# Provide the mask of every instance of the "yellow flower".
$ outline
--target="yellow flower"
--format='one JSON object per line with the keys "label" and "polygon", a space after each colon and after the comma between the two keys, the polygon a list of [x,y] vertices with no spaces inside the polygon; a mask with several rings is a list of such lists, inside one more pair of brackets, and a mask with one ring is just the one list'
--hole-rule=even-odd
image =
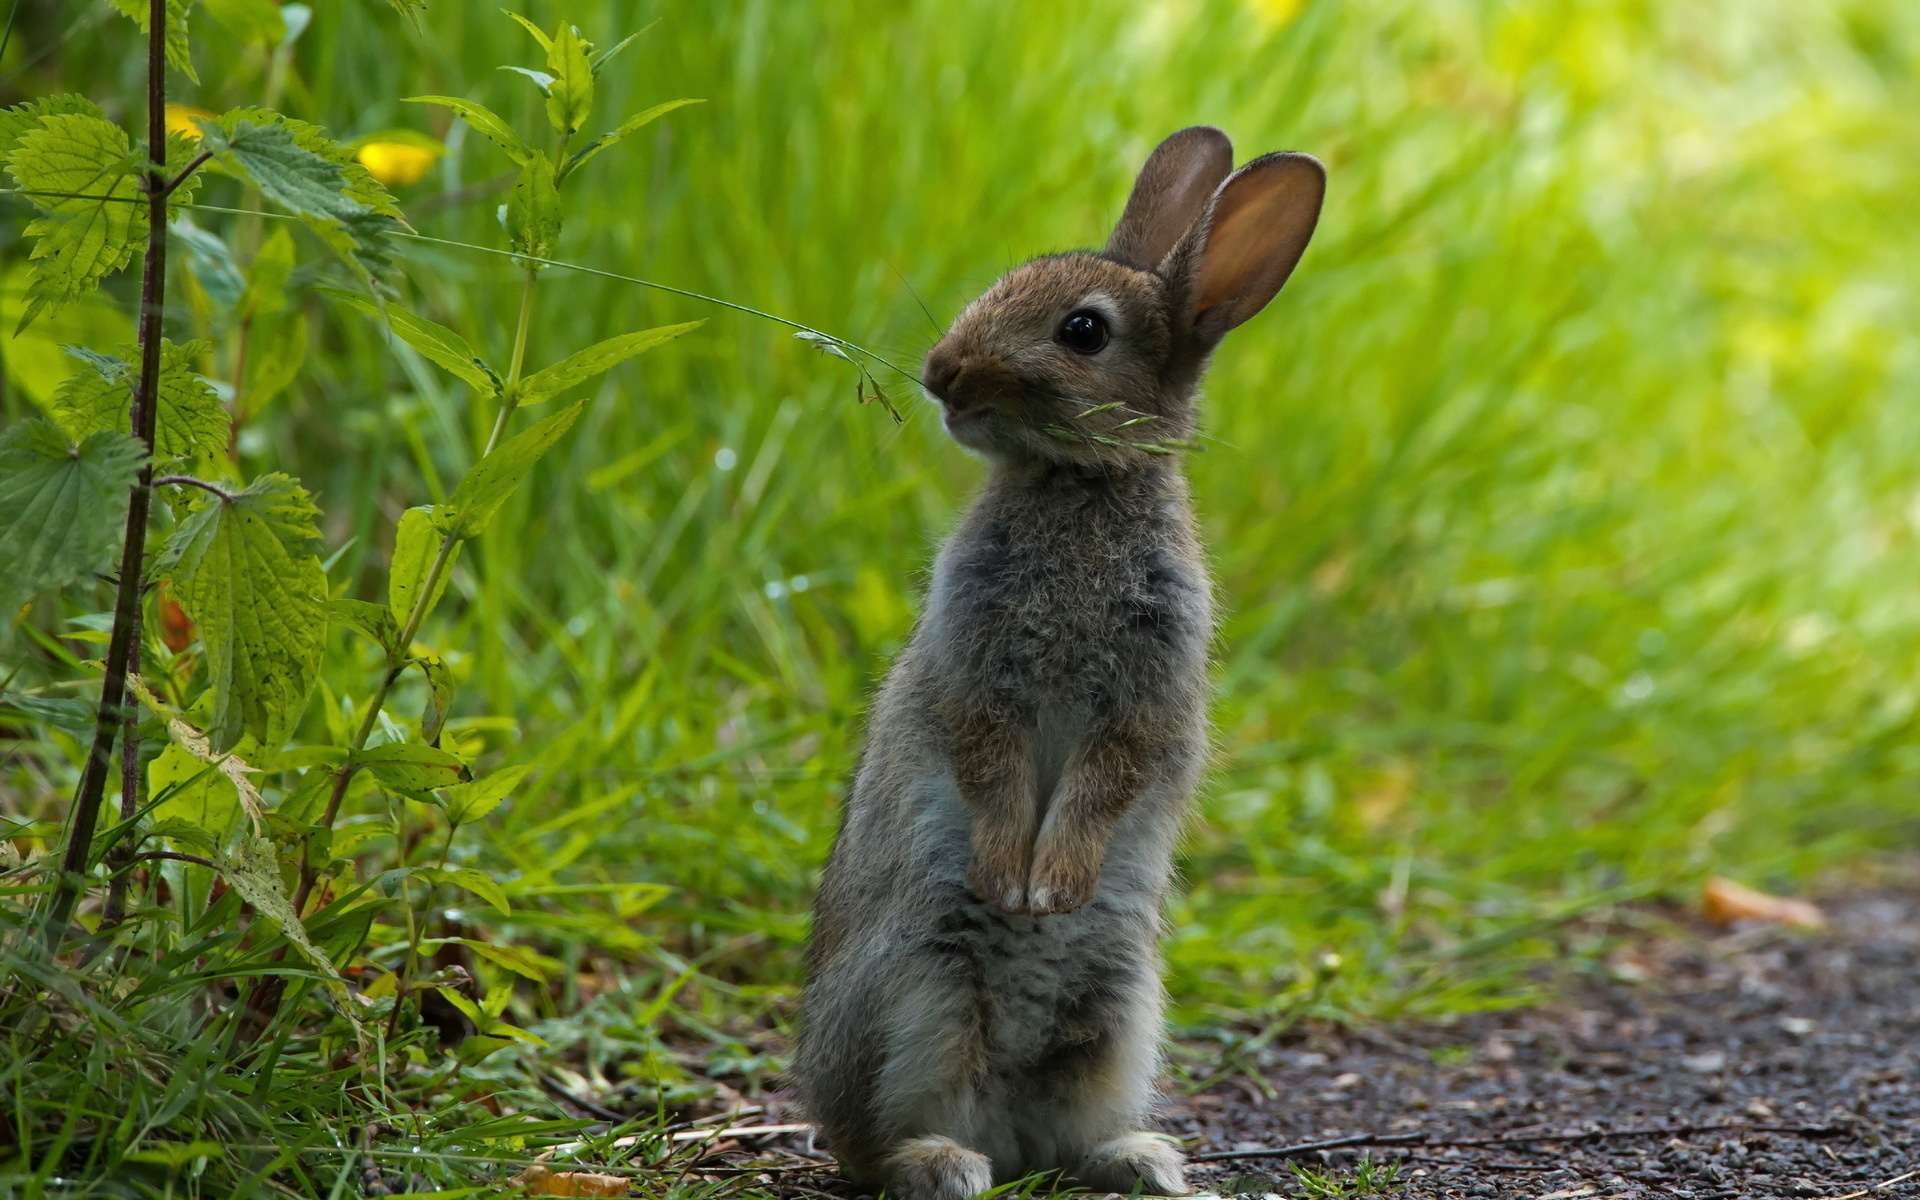
{"label": "yellow flower", "polygon": [[212,119],[216,114],[202,108],[182,104],[168,103],[164,110],[165,129],[171,133],[178,133],[191,140],[200,140],[202,136],[200,129],[195,123],[195,119]]}
{"label": "yellow flower", "polygon": [[381,184],[389,186],[403,186],[415,183],[425,176],[438,156],[439,151],[416,145],[393,142],[374,141],[361,145],[355,157]]}

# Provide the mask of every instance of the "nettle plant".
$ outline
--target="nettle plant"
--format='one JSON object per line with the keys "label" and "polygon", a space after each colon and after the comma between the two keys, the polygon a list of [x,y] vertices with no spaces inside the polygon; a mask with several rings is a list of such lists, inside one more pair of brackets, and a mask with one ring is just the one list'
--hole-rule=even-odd
{"label": "nettle plant", "polygon": [[[514,975],[543,979],[550,965],[532,950],[470,937],[435,937],[433,897],[454,888],[505,914],[515,903],[510,884],[447,860],[452,841],[522,785],[526,768],[505,767],[476,778],[446,726],[456,684],[442,656],[420,640],[463,544],[486,529],[541,457],[579,419],[585,400],[515,429],[516,416],[694,328],[697,322],[622,334],[531,370],[526,345],[542,272],[562,224],[564,186],[583,164],[688,99],[659,104],[586,141],[597,73],[631,38],[599,52],[568,25],[549,33],[517,16],[545,53],[545,70],[515,67],[543,92],[551,133],[533,141],[472,100],[428,95],[490,140],[518,171],[500,220],[523,281],[513,343],[503,360],[489,360],[458,333],[401,307],[394,238],[411,234],[393,198],[352,152],[312,125],[257,106],[167,124],[166,67],[191,73],[182,0],[115,0],[148,34],[147,144],[142,148],[87,98],[51,95],[0,113],[0,163],[39,215],[27,228],[33,269],[22,326],[89,294],[145,248],[136,345],[67,347],[75,367],[48,410],[0,434],[0,599],[10,617],[31,599],[109,578],[115,606],[85,624],[106,642],[103,660],[83,660],[23,618],[16,641],[35,669],[100,681],[97,704],[44,688],[0,694],[13,716],[71,732],[79,773],[60,855],[2,865],[7,896],[38,898],[36,917],[2,907],[13,955],[118,947],[125,962],[223,952],[252,990],[214,1013],[243,1042],[269,1029],[288,988],[332,1003],[336,1038],[394,1037],[432,988],[480,1031],[461,1047],[465,1058],[529,1035],[502,1021]],[[384,603],[333,594],[317,508],[298,481],[278,471],[244,478],[234,454],[238,428],[290,382],[307,345],[298,291],[309,288],[376,323],[492,402],[498,414],[471,467],[444,502],[409,508],[397,523]],[[327,652],[366,656],[327,630],[342,622],[379,649],[363,696],[330,696],[323,741],[295,740]],[[202,339],[167,339],[170,251],[188,249],[186,284]],[[225,235],[194,225],[182,209],[217,176],[240,195]],[[497,985],[482,995],[458,966],[428,973],[428,955],[457,942],[486,964]],[[251,16],[266,37],[288,41],[290,6],[229,0],[222,20]],[[395,712],[395,687],[412,671],[425,682],[422,709]],[[10,990],[2,1023],[33,1019],[31,997]],[[316,262],[302,262],[298,227],[324,247]],[[9,683],[30,664],[0,664]],[[341,828],[348,810],[374,818]]]}

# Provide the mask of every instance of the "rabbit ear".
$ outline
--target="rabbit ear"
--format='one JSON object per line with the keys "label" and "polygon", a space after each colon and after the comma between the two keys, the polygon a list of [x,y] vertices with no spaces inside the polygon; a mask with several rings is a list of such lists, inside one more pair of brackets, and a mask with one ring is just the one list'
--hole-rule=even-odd
{"label": "rabbit ear", "polygon": [[1197,126],[1181,130],[1167,137],[1154,151],[1140,172],[1123,214],[1106,247],[1107,256],[1143,270],[1153,270],[1200,215],[1217,188],[1232,170],[1232,146],[1225,133],[1212,126]]}
{"label": "rabbit ear", "polygon": [[1325,190],[1325,169],[1317,159],[1302,153],[1272,153],[1256,159],[1236,171],[1220,187],[1205,216],[1174,250],[1163,270],[1185,292],[1188,327],[1208,346],[1264,308],[1282,287],[1303,254],[1315,229]]}

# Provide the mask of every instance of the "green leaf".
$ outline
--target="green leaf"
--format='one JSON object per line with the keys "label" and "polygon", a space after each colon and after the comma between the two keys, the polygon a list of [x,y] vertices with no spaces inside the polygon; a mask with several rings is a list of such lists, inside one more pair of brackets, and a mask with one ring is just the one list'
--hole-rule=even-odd
{"label": "green leaf", "polygon": [[506,15],[521,25],[539,44],[543,51],[551,52],[553,41],[540,27],[528,18],[518,13],[507,10]]}
{"label": "green leaf", "polygon": [[[193,853],[209,855],[217,848],[218,842],[201,823],[175,816],[156,821],[146,831],[146,836],[170,839],[173,844]],[[234,807],[237,814],[238,803],[236,794]],[[148,772],[151,779],[152,771],[151,765]]]}
{"label": "green leaf", "polygon": [[323,649],[328,606],[326,579],[316,552],[321,540],[315,520],[319,514],[305,491],[291,477],[276,473],[262,476],[232,498],[203,498],[169,539],[155,570],[173,581],[175,597],[199,626],[215,698],[211,734],[215,751],[226,752],[248,733],[270,749],[283,742],[302,711]]}
{"label": "green leaf", "polygon": [[518,947],[496,945],[470,938],[451,938],[447,941],[467,946],[482,957],[506,969],[536,982],[545,982],[552,973],[564,970],[564,966],[552,959]]}
{"label": "green leaf", "polygon": [[387,743],[353,752],[348,762],[369,769],[381,783],[391,787],[414,791],[421,791],[456,785],[465,769],[465,762],[449,752],[423,743]]}
{"label": "green leaf", "polygon": [[329,606],[332,616],[344,621],[370,638],[384,650],[390,658],[397,652],[400,631],[388,607],[348,598],[333,599]]}
{"label": "green leaf", "polygon": [[287,27],[276,0],[202,0],[205,11],[237,41],[247,45],[262,44],[276,47],[286,35]]}
{"label": "green leaf", "polygon": [[[396,531],[395,544],[389,571],[389,602],[392,618],[398,628],[405,629],[443,538],[438,519],[445,515],[440,509],[422,506],[410,509],[403,514]],[[457,543],[420,615],[421,622],[437,606],[446,588],[459,549]],[[396,646],[395,650],[404,652],[408,647]]]}
{"label": "green leaf", "polygon": [[415,658],[412,664],[420,669],[428,684],[428,694],[421,724],[421,736],[424,741],[436,745],[445,722],[455,685],[453,678],[443,659],[439,655],[425,654]]}
{"label": "green leaf", "polygon": [[390,7],[407,19],[418,30],[420,26],[420,17],[426,10],[426,0],[389,0]]}
{"label": "green leaf", "polygon": [[29,256],[35,271],[29,290],[29,304],[19,326],[24,329],[44,308],[56,309],[90,291],[106,276],[129,263],[135,244],[146,235],[146,210],[139,182],[140,159],[133,152],[125,132],[101,116],[70,112],[45,115],[18,134],[6,159],[7,171],[44,216],[28,224],[25,233],[35,242]]}
{"label": "green leaf", "polygon": [[284,225],[275,230],[261,245],[248,269],[246,287],[239,300],[236,315],[243,320],[275,315],[285,310],[290,303],[289,286],[296,263],[294,240]]}
{"label": "green leaf", "polygon": [[700,99],[678,99],[653,106],[629,118],[614,129],[598,136],[570,157],[559,174],[562,179],[606,148],[618,142],[667,113],[679,108],[705,102]]}
{"label": "green leaf", "polygon": [[561,227],[560,207],[553,166],[545,157],[534,157],[523,163],[504,210],[504,221],[512,247],[516,252],[538,258],[550,258]]}
{"label": "green leaf", "polygon": [[608,370],[624,361],[693,330],[705,322],[696,321],[618,335],[582,350],[524,379],[519,387],[518,402],[521,406],[538,404]]}
{"label": "green leaf", "polygon": [[322,288],[319,292],[376,319],[385,319],[394,333],[423,356],[466,382],[484,395],[497,395],[501,389],[501,381],[491,367],[475,353],[468,342],[456,332],[393,304],[382,306],[367,296],[337,289]]}
{"label": "green leaf", "polygon": [[247,290],[247,281],[234,258],[231,248],[225,240],[195,224],[189,217],[182,216],[170,222],[169,235],[187,249],[189,266],[193,277],[214,301],[223,306],[236,306]]}
{"label": "green leaf", "polygon": [[[229,439],[229,419],[212,387],[192,369],[195,361],[212,350],[209,343],[197,340],[178,345],[163,339],[161,346],[161,373],[155,429],[156,459],[165,460],[190,457],[197,451],[224,449]],[[78,439],[103,429],[130,433],[133,391],[139,371],[131,360],[138,356],[138,346],[119,347],[120,358],[69,345],[67,352],[83,364],[63,383],[53,399],[52,416],[70,436]]]}
{"label": "green leaf", "polygon": [[366,285],[390,272],[392,264],[388,235],[400,228],[399,211],[389,193],[352,156],[351,151],[328,138],[319,127],[260,108],[238,108],[210,121],[198,121],[203,134],[201,145],[226,170],[257,188],[262,195],[301,219],[351,266]]}
{"label": "green leaf", "polygon": [[21,136],[33,129],[40,127],[47,117],[64,114],[91,116],[105,121],[107,115],[98,104],[82,95],[62,93],[34,99],[0,111],[0,162],[11,156]]}
{"label": "green leaf", "polygon": [[590,59],[591,48],[574,27],[563,22],[547,44],[547,62],[555,80],[547,90],[546,111],[551,125],[564,141],[583,128],[590,114],[594,88],[594,74]]}
{"label": "green leaf", "polygon": [[0,609],[9,619],[20,600],[33,592],[65,585],[111,567],[121,539],[128,496],[146,452],[138,441],[124,434],[98,431],[74,447],[51,422],[36,418],[20,422],[0,435],[0,564]]}
{"label": "green leaf", "polygon": [[415,873],[419,876],[432,882],[448,883],[480,897],[504,915],[511,915],[511,907],[504,889],[491,877],[474,868],[426,868]]}
{"label": "green leaf", "polygon": [[473,128],[505,151],[516,164],[523,164],[538,156],[499,116],[484,106],[472,101],[456,97],[437,95],[423,95],[406,98],[405,102],[432,104],[450,109],[464,120]]}
{"label": "green leaf", "polygon": [[136,1151],[125,1156],[130,1161],[160,1164],[170,1166],[181,1166],[202,1158],[215,1158],[223,1156],[225,1152],[223,1147],[215,1143],[203,1141],[195,1141],[186,1143],[168,1143],[152,1149]]}
{"label": "green leaf", "polygon": [[330,958],[313,943],[284,889],[274,845],[267,838],[243,838],[233,854],[218,858],[225,878],[261,916],[277,925],[284,936],[323,975],[326,987],[338,1010],[351,1024],[364,1053],[366,1037],[345,982]]}
{"label": "green leaf", "polygon": [[306,316],[295,308],[256,319],[248,341],[243,385],[235,400],[241,418],[246,419],[258,413],[297,379],[303,366],[308,346],[308,325]]}
{"label": "green leaf", "polygon": [[582,401],[547,418],[504,442],[473,466],[457,486],[447,507],[452,511],[442,527],[460,538],[476,537],[524,479],[536,461],[571,427],[586,405]]}
{"label": "green leaf", "polygon": [[182,745],[169,743],[148,767],[148,785],[150,794],[157,797],[167,793],[152,810],[155,819],[164,822],[183,822],[203,832],[212,845],[222,844],[231,833],[241,811],[241,804],[237,788],[215,765],[204,762]]}
{"label": "green leaf", "polygon": [[[192,0],[165,0],[165,55],[168,62],[195,83],[200,81],[191,61],[188,40],[188,13]],[[150,31],[150,8],[148,0],[110,0],[112,7],[123,15],[135,21],[143,34]]]}
{"label": "green leaf", "polygon": [[501,769],[481,779],[445,788],[442,793],[442,808],[451,824],[458,827],[480,820],[496,808],[524,779],[530,769],[524,766],[514,766]]}

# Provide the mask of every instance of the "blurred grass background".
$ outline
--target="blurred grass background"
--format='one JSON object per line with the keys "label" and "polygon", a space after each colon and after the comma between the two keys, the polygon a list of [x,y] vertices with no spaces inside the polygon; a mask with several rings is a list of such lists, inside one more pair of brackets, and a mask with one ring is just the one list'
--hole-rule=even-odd
{"label": "blurred grass background", "polygon": [[[1283,147],[1321,155],[1333,179],[1320,234],[1287,292],[1223,348],[1207,388],[1208,448],[1190,464],[1226,612],[1218,649],[1220,759],[1186,850],[1169,956],[1183,1020],[1208,1021],[1300,1002],[1360,1017],[1450,1010],[1522,994],[1527,963],[1551,951],[1538,918],[1644,886],[1680,895],[1710,871],[1776,887],[1916,841],[1920,391],[1920,10],[1896,0],[1500,3],[1459,0],[1094,0],[1054,6],[963,0],[732,0],[696,5],[540,0],[528,14],[545,25],[566,16],[601,45],[658,20],[601,78],[600,122],[675,96],[705,97],[584,170],[557,256],[763,307],[870,346],[913,370],[942,323],[1002,270],[1035,253],[1102,241],[1147,150],[1174,127],[1219,124],[1246,156]],[[706,328],[609,376],[585,419],[463,563],[425,641],[450,648],[461,687],[469,742],[538,774],[463,852],[530,885],[652,881],[671,889],[653,907],[590,898],[512,921],[584,977],[692,978],[682,1020],[714,1020],[792,992],[811,888],[829,846],[867,695],[908,631],[930,553],[978,476],[904,378],[884,378],[908,422],[854,402],[852,374],[766,323],[606,279],[548,271],[531,341],[536,364],[623,330],[707,316]],[[308,374],[248,432],[244,466],[296,472],[327,510],[335,586],[375,597],[396,516],[457,479],[490,414],[428,365],[391,354],[367,323],[318,307]],[[451,153],[400,198],[421,233],[496,246],[502,154],[405,95],[469,94],[534,127],[537,96],[495,64],[537,61],[528,37],[490,7],[434,2],[418,35],[375,0],[321,4],[285,81],[283,108],[344,138],[404,127],[447,137]],[[104,4],[26,3],[4,64],[6,99],[77,89],[137,123],[141,56]],[[504,357],[519,281],[505,260],[417,244],[405,256],[412,303]],[[260,99],[266,61],[196,17],[200,86],[174,79],[177,98],[215,111]],[[30,410],[37,346],[6,339],[9,420]],[[338,722],[371,661],[334,677],[307,719]]]}

